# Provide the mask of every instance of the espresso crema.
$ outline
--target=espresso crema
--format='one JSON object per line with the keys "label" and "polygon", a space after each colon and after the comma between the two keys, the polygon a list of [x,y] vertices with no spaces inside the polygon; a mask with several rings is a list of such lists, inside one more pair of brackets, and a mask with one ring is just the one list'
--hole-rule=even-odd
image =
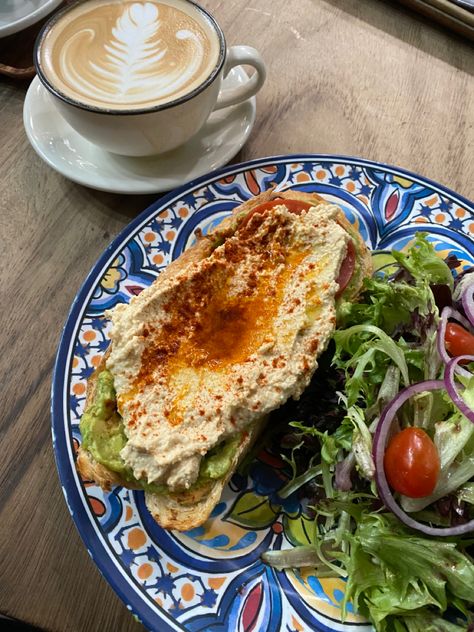
{"label": "espresso crema", "polygon": [[151,1],[101,0],[88,0],[62,15],[45,34],[41,43],[39,60],[43,73],[53,86],[67,97],[83,104],[100,108],[127,110],[150,108],[173,101],[193,91],[211,75],[219,60],[220,39],[211,22],[192,5],[179,0]]}

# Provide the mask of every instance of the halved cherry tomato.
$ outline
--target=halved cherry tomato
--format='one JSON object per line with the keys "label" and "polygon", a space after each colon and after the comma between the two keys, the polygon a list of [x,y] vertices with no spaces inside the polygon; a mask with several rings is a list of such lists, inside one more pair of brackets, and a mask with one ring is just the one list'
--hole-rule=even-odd
{"label": "halved cherry tomato", "polygon": [[411,498],[419,498],[431,495],[436,485],[440,470],[440,461],[437,449],[430,437],[423,429],[415,427],[408,427],[398,433],[390,440],[384,456],[384,469],[389,484],[394,490]]}
{"label": "halved cherry tomato", "polygon": [[445,345],[447,350],[451,356],[468,355],[474,355],[474,336],[462,326],[455,323],[447,323],[445,338]]}
{"label": "halved cherry tomato", "polygon": [[339,288],[336,294],[336,298],[340,296],[343,292],[349,283],[351,279],[355,268],[356,254],[355,246],[351,238],[348,243],[347,249],[346,256],[344,260],[341,265],[337,281]]}

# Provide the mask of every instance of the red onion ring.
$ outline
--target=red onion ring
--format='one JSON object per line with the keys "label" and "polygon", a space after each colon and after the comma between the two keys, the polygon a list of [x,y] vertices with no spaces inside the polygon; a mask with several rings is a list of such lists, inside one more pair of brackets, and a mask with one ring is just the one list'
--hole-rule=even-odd
{"label": "red onion ring", "polygon": [[[438,329],[437,336],[437,349],[439,355],[445,364],[448,364],[452,358],[447,352],[445,343],[446,329],[448,323],[448,319],[451,318],[457,321],[473,334],[472,327],[468,320],[463,317],[459,312],[449,307],[445,307],[441,313],[441,318]],[[470,373],[461,367],[457,366],[456,372],[465,376],[466,377],[471,377]]]}
{"label": "red onion ring", "polygon": [[464,311],[470,322],[473,327],[474,325],[474,283],[471,283],[466,287],[462,293],[461,298],[462,304]]}
{"label": "red onion ring", "polygon": [[[465,361],[474,362],[474,356],[470,355],[463,355],[450,359],[446,367],[444,377],[445,388],[456,407],[460,410],[461,413],[473,423],[474,423],[474,412],[465,402],[460,395],[455,380],[455,373],[457,372],[459,363]],[[473,374],[463,369],[463,374],[466,373],[469,377],[473,377]]]}
{"label": "red onion ring", "polygon": [[410,517],[397,503],[389,487],[384,468],[384,458],[387,441],[395,416],[400,407],[415,394],[420,392],[444,389],[445,385],[444,380],[429,380],[412,385],[402,390],[383,411],[376,429],[373,442],[373,455],[375,466],[375,478],[378,494],[385,506],[404,524],[427,535],[447,537],[460,535],[474,531],[474,519],[465,524],[444,528],[428,526]]}

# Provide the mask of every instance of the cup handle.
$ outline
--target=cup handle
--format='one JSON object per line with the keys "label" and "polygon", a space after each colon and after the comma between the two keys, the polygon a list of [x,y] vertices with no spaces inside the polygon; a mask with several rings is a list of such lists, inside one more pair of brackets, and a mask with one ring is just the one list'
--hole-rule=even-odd
{"label": "cup handle", "polygon": [[228,49],[224,69],[224,80],[232,68],[241,65],[248,65],[254,67],[256,72],[247,80],[239,86],[232,88],[223,88],[220,92],[214,110],[218,110],[242,102],[255,95],[264,84],[266,76],[266,70],[265,65],[261,56],[255,48],[248,46],[241,45],[239,46],[233,46]]}

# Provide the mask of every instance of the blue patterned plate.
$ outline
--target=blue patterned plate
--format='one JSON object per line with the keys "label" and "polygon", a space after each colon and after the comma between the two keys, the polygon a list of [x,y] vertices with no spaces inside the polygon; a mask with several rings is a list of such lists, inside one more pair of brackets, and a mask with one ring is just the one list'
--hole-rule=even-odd
{"label": "blue patterned plate", "polygon": [[167,532],[156,525],[146,509],[142,493],[116,488],[108,494],[78,476],[73,461],[80,441],[79,422],[85,399],[86,383],[108,345],[108,322],[103,318],[104,310],[128,300],[154,281],[164,267],[193,242],[196,227],[207,232],[241,202],[275,184],[280,191],[289,188],[316,192],[341,206],[372,249],[402,249],[419,229],[426,230],[440,254],[454,253],[466,266],[474,263],[474,205],[446,188],[402,170],[363,160],[336,156],[300,155],[262,159],[231,167],[201,178],[160,199],[126,227],[98,260],[73,303],[61,340],[54,371],[52,413],[53,440],[60,477],[69,509],[93,560],[125,603],[149,629],[218,632],[297,632],[303,630],[367,632],[372,628],[351,610],[345,623],[340,623],[340,604],[345,587],[341,579],[319,579],[310,571],[277,572],[263,565],[259,557],[263,551],[307,542],[313,527],[296,497],[280,498],[278,492],[289,477],[282,462],[270,453],[260,453],[246,477],[235,475],[206,525],[185,533]]}

